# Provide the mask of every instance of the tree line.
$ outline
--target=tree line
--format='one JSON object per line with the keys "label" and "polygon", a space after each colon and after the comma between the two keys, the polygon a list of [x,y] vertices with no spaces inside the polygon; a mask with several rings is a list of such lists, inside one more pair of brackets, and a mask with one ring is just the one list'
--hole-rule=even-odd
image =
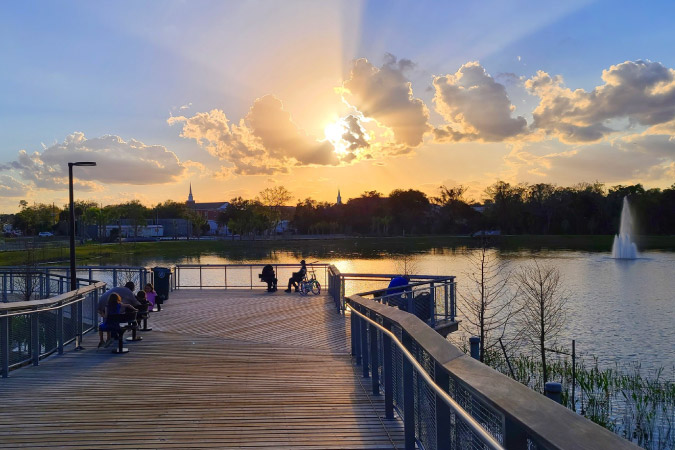
{"label": "tree line", "polygon": [[419,190],[394,190],[387,197],[376,191],[368,191],[342,205],[319,202],[309,198],[296,204],[293,226],[302,234],[340,233],[370,235],[442,234],[467,234],[481,230],[499,230],[504,234],[610,234],[617,233],[623,198],[628,197],[641,234],[672,234],[675,229],[675,184],[666,189],[646,189],[640,184],[625,186],[619,185],[606,189],[602,183],[583,183],[570,187],[561,187],[551,184],[515,184],[499,181],[485,189],[485,197],[482,204],[465,198],[466,186],[440,186],[437,196],[428,196]]}
{"label": "tree line", "polygon": [[[481,203],[466,198],[466,186],[441,186],[433,197],[414,189],[395,189],[386,196],[377,191],[367,191],[343,204],[320,202],[310,198],[299,200],[294,208],[286,207],[293,196],[284,186],[264,189],[253,199],[234,198],[227,209],[219,213],[217,222],[236,234],[252,236],[275,233],[281,220],[289,220],[291,229],[300,234],[336,234],[385,236],[419,234],[468,234],[481,230],[500,230],[502,234],[610,234],[617,233],[623,198],[628,196],[640,234],[672,234],[675,229],[675,184],[665,189],[645,189],[642,184],[606,187],[601,183],[582,183],[569,187],[562,187],[551,184],[513,184],[499,180],[487,188]],[[92,201],[77,201],[75,211],[78,222],[87,225],[99,225],[100,230],[123,219],[139,226],[144,225],[148,219],[186,219],[191,221],[193,232],[199,235],[209,230],[205,218],[184,203],[168,200],[151,207],[132,201],[103,207]],[[45,231],[67,234],[68,208],[45,204],[30,205],[22,199],[19,212],[12,215],[0,215],[0,222],[9,224],[29,235]]]}

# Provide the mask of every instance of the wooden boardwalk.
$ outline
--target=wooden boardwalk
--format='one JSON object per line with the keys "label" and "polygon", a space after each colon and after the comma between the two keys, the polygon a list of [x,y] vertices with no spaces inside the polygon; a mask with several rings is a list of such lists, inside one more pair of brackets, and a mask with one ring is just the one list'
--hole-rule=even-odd
{"label": "wooden boardwalk", "polygon": [[348,348],[348,328],[344,317],[336,313],[332,300],[325,296],[307,297],[279,292],[271,295],[263,291],[181,291],[172,293],[162,312],[152,314],[150,323],[154,331],[143,333],[144,341],[126,344],[130,352],[124,355],[112,355],[108,349],[96,350],[97,337],[88,334],[84,341],[86,351],[68,351],[62,356],[52,356],[38,366],[14,370],[8,379],[0,380],[0,447],[139,448],[391,449],[404,447],[402,422],[384,420],[383,398],[370,395],[370,379],[363,379],[351,363]]}

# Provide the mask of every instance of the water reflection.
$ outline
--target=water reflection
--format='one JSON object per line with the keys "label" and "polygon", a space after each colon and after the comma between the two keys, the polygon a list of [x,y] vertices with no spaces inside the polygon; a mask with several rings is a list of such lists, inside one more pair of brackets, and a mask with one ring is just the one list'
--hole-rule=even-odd
{"label": "water reflection", "polygon": [[[535,257],[541,263],[554,265],[560,269],[569,297],[569,323],[560,340],[568,346],[576,338],[578,351],[598,356],[602,366],[640,361],[643,367],[648,369],[660,366],[670,369],[675,366],[675,297],[675,253],[654,251],[641,254],[642,258],[635,260],[613,260],[609,254],[564,250],[493,250],[509,270],[515,270]],[[400,270],[401,255],[413,255],[415,272],[420,274],[457,276],[459,289],[466,289],[466,275],[471,268],[465,255],[473,250],[469,246],[413,249],[404,245],[395,245],[385,250],[369,243],[343,244],[337,245],[328,241],[298,250],[233,249],[225,254],[191,255],[171,259],[149,258],[136,263],[149,265],[174,263],[209,264],[240,263],[297,263],[300,259],[317,260],[334,263],[341,271],[351,273],[395,273]],[[348,292],[376,289],[380,286],[362,284],[348,287]]]}

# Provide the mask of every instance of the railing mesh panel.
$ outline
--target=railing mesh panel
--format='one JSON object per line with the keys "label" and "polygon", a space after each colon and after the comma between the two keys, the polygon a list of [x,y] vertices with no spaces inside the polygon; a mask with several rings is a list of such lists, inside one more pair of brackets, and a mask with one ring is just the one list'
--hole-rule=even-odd
{"label": "railing mesh panel", "polygon": [[[451,376],[449,393],[459,404],[464,410],[480,423],[481,426],[493,436],[498,442],[503,443],[503,432],[502,425],[504,420],[502,415],[486,405],[486,404],[464,387],[462,383]],[[458,432],[461,432],[466,439],[479,443],[480,439],[471,430],[461,419],[458,424]],[[471,446],[470,448],[484,448],[484,446]]]}
{"label": "railing mesh panel", "polygon": [[[415,409],[416,439],[421,443],[425,450],[436,450],[436,396],[434,392],[426,382],[423,377],[418,375],[418,371],[414,370],[413,375],[413,380],[415,404]],[[413,341],[411,350],[416,359],[422,366],[425,371],[433,378],[435,377],[435,367],[434,362],[428,353],[414,341]]]}
{"label": "railing mesh panel", "polygon": [[40,351],[40,355],[44,355],[57,349],[57,326],[58,310],[51,310],[49,311],[45,311],[38,313],[39,333]]}
{"label": "railing mesh panel", "polygon": [[9,326],[9,365],[11,366],[29,361],[31,356],[31,323],[29,315],[17,315],[8,318]]}
{"label": "railing mesh panel", "polygon": [[75,338],[77,330],[77,323],[76,304],[72,304],[63,308],[63,330],[64,342],[67,342]]}

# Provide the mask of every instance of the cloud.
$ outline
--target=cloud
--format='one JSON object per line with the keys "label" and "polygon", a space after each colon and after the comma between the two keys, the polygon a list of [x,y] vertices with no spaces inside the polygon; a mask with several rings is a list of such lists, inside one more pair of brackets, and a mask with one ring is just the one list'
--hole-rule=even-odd
{"label": "cloud", "polygon": [[511,117],[514,107],[509,100],[504,85],[495,81],[478,62],[470,62],[465,64],[453,75],[434,77],[433,83],[435,90],[434,102],[436,111],[450,124],[435,129],[434,134],[437,141],[502,141],[526,132],[527,121],[521,115],[515,118]]}
{"label": "cloud", "polygon": [[284,160],[295,159],[298,165],[307,165],[311,164],[324,165],[335,165],[339,162],[332,146],[329,142],[319,142],[311,138],[305,133],[292,121],[290,113],[284,110],[282,102],[272,95],[266,95],[260,99],[256,100],[246,117],[246,122],[251,128],[253,134],[260,139],[264,147],[271,157]]}
{"label": "cloud", "polygon": [[539,128],[565,142],[572,143],[580,143],[597,141],[618,130],[611,127],[612,123],[627,119],[629,127],[634,125],[651,126],[672,121],[675,117],[675,71],[657,62],[638,60],[614,65],[602,72],[602,78],[605,83],[589,92],[579,89],[573,91],[565,87],[561,76],[550,76],[547,72],[540,71],[532,78],[526,81],[525,86],[530,92],[540,98],[540,103],[533,112],[533,128]]}
{"label": "cloud", "polygon": [[310,137],[293,122],[290,113],[284,110],[282,102],[272,95],[267,95],[255,101],[245,118],[237,124],[232,124],[223,111],[215,109],[209,112],[198,113],[191,117],[170,117],[167,122],[171,125],[182,124],[181,137],[195,140],[210,153],[220,159],[231,163],[234,167],[234,173],[242,175],[258,175],[288,172],[289,166],[318,165],[335,165],[340,162],[329,142],[321,142]]}
{"label": "cloud", "polygon": [[366,59],[358,59],[354,61],[349,78],[343,82],[341,92],[344,100],[363,114],[364,117],[374,119],[392,130],[396,143],[408,147],[416,147],[422,143],[424,134],[431,128],[428,124],[429,114],[427,107],[421,99],[413,97],[411,83],[403,72],[415,66],[410,60],[404,59],[398,60],[392,55],[386,54],[384,65],[379,69],[374,66]]}
{"label": "cloud", "polygon": [[78,190],[89,191],[102,189],[98,183],[143,185],[152,184],[160,184],[176,181],[183,173],[185,169],[174,153],[159,145],[148,145],[136,140],[124,141],[121,137],[109,135],[97,138],[87,139],[83,133],[78,132],[67,136],[63,142],[48,147],[41,152],[28,153],[24,150],[20,151],[15,161],[0,165],[0,170],[17,172],[24,181],[30,181],[36,188],[51,189],[66,189],[68,184],[68,162],[94,161],[98,164],[96,168],[78,167],[75,182]]}
{"label": "cloud", "polygon": [[29,190],[29,186],[22,182],[9,175],[0,175],[0,197],[18,197],[25,196]]}
{"label": "cloud", "polygon": [[514,150],[507,158],[507,163],[516,169],[517,179],[535,182],[555,182],[572,185],[580,180],[598,180],[609,183],[626,182],[667,181],[675,163],[675,139],[666,135],[642,135],[633,135],[607,142],[570,148],[561,144],[552,144],[541,150],[540,144],[524,150]]}

